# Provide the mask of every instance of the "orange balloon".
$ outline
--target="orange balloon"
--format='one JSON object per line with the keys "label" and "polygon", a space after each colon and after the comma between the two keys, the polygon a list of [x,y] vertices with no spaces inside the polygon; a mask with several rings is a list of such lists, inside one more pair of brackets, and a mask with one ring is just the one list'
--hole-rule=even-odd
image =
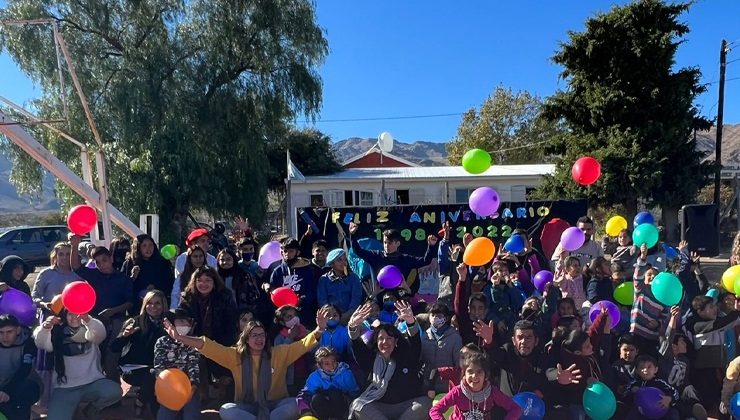
{"label": "orange balloon", "polygon": [[64,306],[62,300],[62,295],[60,294],[55,296],[54,296],[51,301],[51,308],[52,312],[56,315],[59,315],[60,313],[64,308]]}
{"label": "orange balloon", "polygon": [[188,377],[182,370],[174,368],[170,368],[159,373],[156,379],[155,386],[155,393],[157,400],[162,406],[175,411],[179,411],[185,406],[192,396],[192,390],[190,381]]}
{"label": "orange balloon", "polygon": [[485,265],[493,259],[495,254],[495,245],[488,237],[480,237],[472,240],[465,249],[463,256],[463,262],[469,266],[476,267]]}

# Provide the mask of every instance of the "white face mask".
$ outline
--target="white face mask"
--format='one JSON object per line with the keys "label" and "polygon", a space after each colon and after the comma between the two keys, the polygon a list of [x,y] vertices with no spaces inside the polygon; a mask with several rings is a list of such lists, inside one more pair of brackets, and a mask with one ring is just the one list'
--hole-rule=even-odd
{"label": "white face mask", "polygon": [[188,326],[177,326],[175,327],[179,335],[187,335],[190,331],[190,327]]}
{"label": "white face mask", "polygon": [[298,316],[296,316],[292,318],[284,323],[284,324],[287,328],[291,328],[300,323],[300,320]]}

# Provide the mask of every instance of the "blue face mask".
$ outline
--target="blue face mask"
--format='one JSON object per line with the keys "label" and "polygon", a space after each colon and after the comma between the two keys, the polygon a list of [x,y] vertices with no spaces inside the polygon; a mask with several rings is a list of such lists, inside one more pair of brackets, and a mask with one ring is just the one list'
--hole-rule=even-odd
{"label": "blue face mask", "polygon": [[379,314],[379,319],[381,323],[394,324],[395,322],[398,318],[397,314],[395,312],[381,311]]}
{"label": "blue face mask", "polygon": [[339,324],[339,320],[333,319],[329,319],[331,320],[327,320],[327,327],[331,329],[332,329],[336,328]]}
{"label": "blue face mask", "polygon": [[383,310],[387,312],[394,312],[395,308],[395,302],[393,301],[387,301],[383,302]]}
{"label": "blue face mask", "polygon": [[254,253],[249,253],[243,252],[245,253],[241,253],[241,256],[242,260],[246,261],[250,261],[253,259],[254,255]]}

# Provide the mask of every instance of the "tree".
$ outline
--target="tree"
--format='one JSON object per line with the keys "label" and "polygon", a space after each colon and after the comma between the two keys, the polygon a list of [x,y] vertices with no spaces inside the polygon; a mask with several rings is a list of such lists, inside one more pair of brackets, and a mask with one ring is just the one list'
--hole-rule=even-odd
{"label": "tree", "polygon": [[[484,101],[479,110],[472,108],[463,114],[462,120],[458,128],[456,138],[447,144],[448,158],[451,164],[459,165],[463,155],[470,149],[479,148],[492,152],[494,163],[502,164],[542,163],[546,160],[542,143],[549,140],[562,131],[558,123],[547,120],[541,114],[543,104],[540,98],[525,91],[515,93],[509,88],[498,86],[490,96]],[[532,144],[532,147],[521,147]]]}
{"label": "tree", "polygon": [[[694,131],[708,128],[711,122],[699,116],[693,100],[706,89],[699,82],[701,74],[697,68],[674,69],[676,52],[689,28],[677,19],[688,10],[690,3],[666,4],[659,0],[643,0],[611,9],[609,13],[601,14],[587,20],[585,32],[569,32],[569,39],[553,57],[554,62],[564,67],[561,76],[567,80],[567,88],[557,92],[545,102],[544,113],[551,120],[564,122],[570,132],[549,145],[549,151],[559,155],[555,176],[547,177],[539,195],[570,197],[584,196],[601,205],[625,204],[629,217],[636,213],[639,201],[661,205],[664,210],[664,221],[676,220],[675,211],[678,205],[692,200],[705,182],[712,165],[701,163],[702,155],[695,148]],[[573,162],[582,155],[593,155],[602,163],[602,178],[590,188],[578,187],[570,178],[570,169]]]}
{"label": "tree", "polygon": [[284,190],[286,173],[286,151],[290,150],[291,160],[305,176],[318,175],[327,175],[335,173],[342,169],[341,164],[337,161],[333,151],[330,137],[315,129],[292,129],[283,137],[282,141],[274,142],[270,144],[267,155],[270,162],[270,170],[268,181],[268,187],[272,190]]}
{"label": "tree", "polygon": [[[240,213],[258,222],[264,215],[270,166],[265,156],[269,146],[286,130],[286,123],[300,114],[313,119],[321,104],[321,81],[316,69],[329,51],[322,29],[317,26],[313,2],[306,0],[260,0],[237,2],[222,0],[198,0],[182,2],[167,0],[116,1],[89,1],[9,0],[0,13],[0,19],[51,19],[59,24],[103,139],[112,202],[130,216],[143,212],[160,213],[166,241],[181,237],[187,213],[192,209],[206,210],[215,215]],[[6,50],[25,73],[41,86],[44,95],[33,103],[43,119],[65,118],[57,75],[57,61],[50,27],[43,26],[6,27],[0,34],[0,50]],[[79,101],[70,101],[66,129],[73,136],[94,145]],[[77,150],[45,131],[40,140],[67,164],[79,171]],[[76,98],[67,79],[65,97]],[[75,201],[67,190],[64,202]],[[17,176],[22,182],[30,177]]]}

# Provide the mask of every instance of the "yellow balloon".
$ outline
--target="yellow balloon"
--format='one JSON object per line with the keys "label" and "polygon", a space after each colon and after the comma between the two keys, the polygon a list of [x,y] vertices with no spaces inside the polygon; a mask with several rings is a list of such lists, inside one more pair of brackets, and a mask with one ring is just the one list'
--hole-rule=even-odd
{"label": "yellow balloon", "polygon": [[606,232],[609,236],[614,237],[618,236],[621,231],[628,228],[628,222],[624,217],[620,216],[613,216],[607,221],[605,229]]}
{"label": "yellow balloon", "polygon": [[734,294],[735,292],[734,287],[735,283],[740,277],[740,265],[735,265],[730,267],[723,273],[722,278],[722,284],[727,291]]}
{"label": "yellow balloon", "polygon": [[312,416],[308,415],[310,416],[304,416],[299,419],[300,420],[319,420],[316,417]]}

